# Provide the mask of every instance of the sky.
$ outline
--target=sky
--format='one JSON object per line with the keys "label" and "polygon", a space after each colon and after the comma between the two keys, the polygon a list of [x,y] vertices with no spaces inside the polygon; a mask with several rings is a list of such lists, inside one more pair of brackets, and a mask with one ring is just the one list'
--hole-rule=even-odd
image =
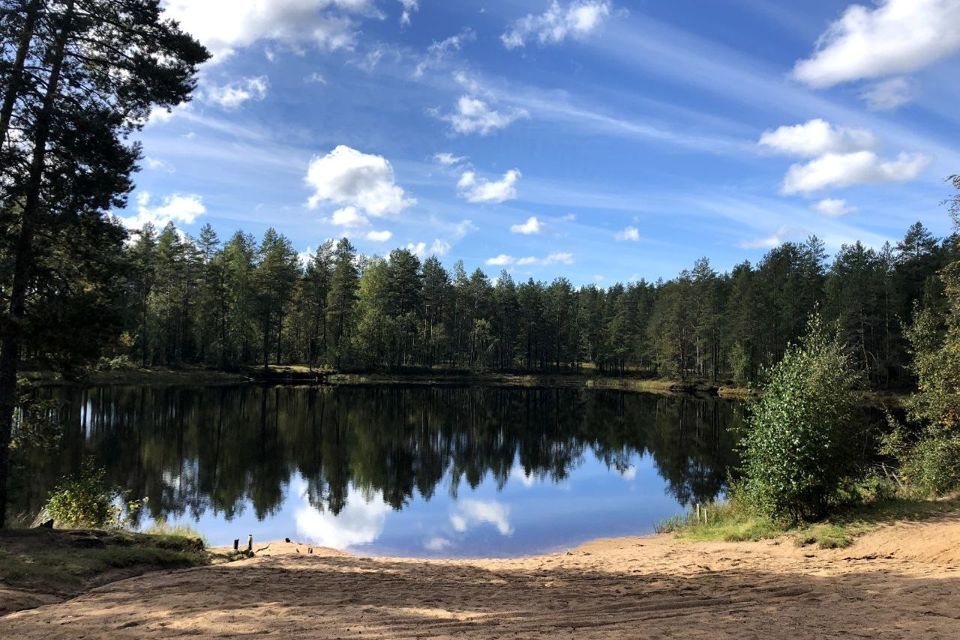
{"label": "sky", "polygon": [[327,239],[348,236],[361,253],[383,255],[400,246],[495,276],[505,269],[517,280],[567,277],[577,285],[671,278],[704,255],[721,272],[746,259],[755,262],[776,245],[817,234],[831,252],[858,240],[877,248],[900,237],[918,219],[941,236],[950,231],[947,176],[960,172],[960,0],[885,0],[852,5],[848,0],[501,0],[164,0],[165,12],[206,45],[214,56],[202,67],[193,101],[168,111],[157,110],[140,134],[145,158],[127,209],[116,212],[130,229],[171,221],[191,236],[209,222],[224,240],[239,228],[258,236],[273,226],[306,255]]}

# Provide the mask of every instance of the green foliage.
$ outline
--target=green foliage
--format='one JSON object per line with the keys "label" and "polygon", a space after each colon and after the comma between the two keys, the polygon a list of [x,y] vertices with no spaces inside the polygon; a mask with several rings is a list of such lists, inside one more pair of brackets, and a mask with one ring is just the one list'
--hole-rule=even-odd
{"label": "green foliage", "polygon": [[[960,260],[955,260],[940,271],[939,282],[943,290],[943,303],[916,309],[914,324],[906,331],[914,356],[913,368],[918,381],[917,391],[907,402],[907,418],[915,427],[912,431],[898,424],[885,441],[886,452],[899,459],[901,480],[914,492],[924,495],[943,495],[960,489]],[[960,194],[948,202],[956,229],[960,231]],[[960,177],[954,176],[951,182],[960,191]]]}
{"label": "green foliage", "polygon": [[915,491],[922,495],[944,495],[955,491],[960,485],[960,434],[927,434],[901,455],[901,470],[902,480]]}
{"label": "green foliage", "polygon": [[763,515],[792,522],[809,521],[822,518],[840,497],[843,486],[858,474],[860,462],[856,453],[858,437],[856,413],[859,397],[857,391],[861,380],[840,340],[825,330],[819,316],[813,316],[808,325],[807,335],[797,345],[789,347],[782,361],[771,369],[761,397],[752,408],[743,444],[744,454],[745,498]]}
{"label": "green foliage", "polygon": [[120,495],[117,490],[109,486],[105,479],[105,471],[86,461],[77,477],[63,480],[49,496],[43,510],[44,516],[53,519],[55,526],[62,528],[97,528],[114,527],[120,524],[121,510],[117,505]]}

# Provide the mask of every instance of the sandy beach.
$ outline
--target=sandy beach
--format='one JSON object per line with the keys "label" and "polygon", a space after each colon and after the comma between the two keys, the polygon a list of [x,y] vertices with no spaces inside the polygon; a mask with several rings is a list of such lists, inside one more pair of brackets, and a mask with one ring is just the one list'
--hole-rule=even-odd
{"label": "sandy beach", "polygon": [[0,638],[231,638],[267,636],[281,638],[634,638],[638,637],[729,638],[956,638],[960,627],[960,513],[933,521],[889,526],[864,536],[851,548],[829,551],[797,546],[788,540],[753,543],[686,543],[667,536],[599,540],[565,553],[517,559],[436,561],[394,558],[366,558],[290,543],[272,543],[253,560],[139,577],[110,584],[73,599],[0,618]]}

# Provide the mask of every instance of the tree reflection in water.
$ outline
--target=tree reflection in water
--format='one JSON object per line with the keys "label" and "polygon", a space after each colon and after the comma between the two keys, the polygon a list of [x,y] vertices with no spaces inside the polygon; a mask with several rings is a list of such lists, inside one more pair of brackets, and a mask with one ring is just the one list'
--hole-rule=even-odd
{"label": "tree reflection in water", "polygon": [[293,475],[305,479],[308,502],[316,509],[338,515],[346,506],[351,489],[401,510],[417,494],[428,500],[441,490],[455,497],[463,485],[475,488],[488,477],[501,489],[519,466],[525,476],[555,483],[567,479],[589,452],[622,474],[633,474],[631,459],[649,453],[672,495],[682,504],[707,501],[721,492],[734,458],[732,426],[742,418],[738,404],[717,399],[569,389],[531,389],[391,386],[315,388],[240,386],[197,388],[157,387],[109,387],[50,390],[63,433],[55,451],[20,451],[14,478],[15,513],[35,513],[59,477],[77,468],[88,455],[107,468],[110,479],[133,497],[148,497],[147,512],[153,518],[195,518],[211,513],[229,520],[249,505],[261,520],[277,511]]}

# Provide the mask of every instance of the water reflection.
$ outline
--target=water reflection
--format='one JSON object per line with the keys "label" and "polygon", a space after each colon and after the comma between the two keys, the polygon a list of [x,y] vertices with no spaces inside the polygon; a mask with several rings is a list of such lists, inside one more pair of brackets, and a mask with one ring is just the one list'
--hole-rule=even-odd
{"label": "water reflection", "polygon": [[215,544],[237,537],[236,521],[278,537],[295,533],[326,546],[439,554],[466,553],[470,541],[474,553],[525,552],[594,536],[641,532],[650,528],[653,516],[667,515],[692,502],[709,500],[721,491],[734,457],[729,426],[740,418],[736,405],[720,400],[564,389],[373,387],[304,388],[243,386],[214,388],[111,387],[53,391],[64,434],[55,455],[23,452],[14,481],[18,511],[35,512],[58,477],[91,455],[108,468],[110,480],[128,489],[132,497],[148,497],[144,518],[197,522]]}

